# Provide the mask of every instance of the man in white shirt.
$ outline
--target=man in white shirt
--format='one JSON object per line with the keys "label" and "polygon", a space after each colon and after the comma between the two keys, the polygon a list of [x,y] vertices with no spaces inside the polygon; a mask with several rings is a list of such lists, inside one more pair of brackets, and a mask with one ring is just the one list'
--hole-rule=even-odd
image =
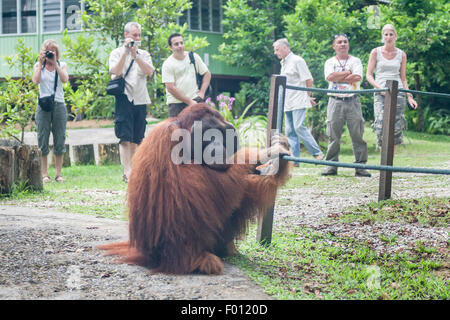
{"label": "man in white shirt", "polygon": [[154,70],[150,54],[146,51],[138,48],[140,43],[141,35],[141,26],[135,22],[128,22],[124,29],[124,42],[122,46],[112,51],[109,58],[109,69],[113,79],[125,75],[128,69],[130,70],[125,78],[125,90],[124,94],[115,96],[115,133],[119,141],[119,146],[121,163],[124,167],[123,180],[127,182],[131,172],[131,160],[138,146],[144,138],[146,126],[146,105],[151,103],[147,88],[147,77],[151,76]]}
{"label": "man in white shirt", "polygon": [[[194,52],[195,66],[191,63],[188,53],[185,50],[183,38],[179,33],[174,33],[168,39],[168,45],[172,53],[164,62],[162,68],[162,81],[165,85],[166,89],[166,94],[169,111],[169,117],[174,117],[186,107],[200,102],[204,102],[206,91],[210,83],[211,78],[211,74],[207,67],[200,57]],[[196,70],[203,78],[201,88],[198,88],[196,78]]]}
{"label": "man in white shirt", "polygon": [[[300,139],[309,153],[317,159],[323,159],[323,154],[314,138],[308,129],[304,124],[306,110],[317,104],[310,96],[310,92],[288,89],[286,92],[284,108],[285,118],[285,133],[289,142],[292,155],[295,157],[300,157]],[[286,76],[288,85],[303,87],[313,87],[313,79],[304,59],[299,56],[292,53],[287,39],[283,38],[278,40],[273,43],[274,53],[281,61],[281,70],[280,74]]]}
{"label": "man in white shirt", "polygon": [[[346,123],[351,137],[355,159],[355,163],[359,163],[363,164],[367,162],[368,154],[366,142],[363,140],[364,124],[359,96],[353,93],[328,93],[329,99],[327,110],[327,127],[326,132],[329,137],[329,141],[326,160],[331,161],[339,161],[340,143],[343,127]],[[329,83],[329,89],[336,90],[359,90],[363,75],[363,67],[359,58],[349,55],[349,43],[347,35],[343,34],[339,34],[334,37],[332,46],[336,53],[336,56],[331,58],[326,61],[324,69],[325,78]],[[321,174],[325,176],[337,175],[337,167],[330,166]],[[361,169],[356,169],[355,176],[370,177],[371,175],[367,170]]]}

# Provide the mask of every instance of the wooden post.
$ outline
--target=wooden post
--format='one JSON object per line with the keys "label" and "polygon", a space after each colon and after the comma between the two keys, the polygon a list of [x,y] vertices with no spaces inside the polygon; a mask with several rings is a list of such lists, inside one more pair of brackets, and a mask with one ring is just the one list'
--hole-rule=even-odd
{"label": "wooden post", "polygon": [[[266,138],[266,147],[269,148],[271,144],[271,137],[274,130],[278,128],[281,132],[281,123],[282,118],[279,118],[279,113],[283,114],[285,93],[286,89],[286,76],[272,75],[271,79],[269,103],[268,120]],[[263,218],[258,220],[257,240],[262,244],[267,245],[271,244],[272,235],[273,219],[274,207],[275,203],[273,203]]]}
{"label": "wooden post", "polygon": [[0,194],[8,194],[12,192],[14,184],[15,178],[15,152],[13,147],[6,147],[0,146]]}
{"label": "wooden post", "polygon": [[73,150],[74,160],[75,165],[94,165],[96,164],[95,159],[94,148],[93,144],[89,144],[87,145],[77,145],[73,146]]}
{"label": "wooden post", "polygon": [[[388,80],[386,84],[389,90],[386,92],[383,115],[383,130],[382,135],[381,158],[381,165],[393,166],[394,148],[394,130],[396,114],[398,87],[398,81]],[[385,200],[391,198],[392,175],[392,171],[380,171],[379,190],[378,201]]]}
{"label": "wooden post", "polygon": [[38,146],[25,145],[15,146],[15,180],[24,183],[29,186],[34,190],[43,190],[42,173],[42,169],[41,152]]}

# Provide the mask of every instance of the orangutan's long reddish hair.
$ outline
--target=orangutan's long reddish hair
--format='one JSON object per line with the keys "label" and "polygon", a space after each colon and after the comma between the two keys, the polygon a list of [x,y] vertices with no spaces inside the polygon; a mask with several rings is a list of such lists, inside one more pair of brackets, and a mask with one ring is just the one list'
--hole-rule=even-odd
{"label": "orangutan's long reddish hair", "polygon": [[[271,205],[275,199],[277,188],[288,179],[290,166],[284,161],[280,160],[280,169],[276,175],[268,176],[259,175],[256,170],[257,164],[244,163],[231,165],[224,170],[216,170],[202,164],[186,164],[176,165],[171,160],[171,150],[179,142],[170,140],[175,129],[190,130],[194,122],[198,120],[211,122],[212,117],[218,127],[226,123],[217,111],[203,104],[199,104],[183,110],[177,118],[170,118],[155,126],[139,147],[133,159],[133,165],[128,187],[129,233],[130,238],[129,242],[116,243],[100,247],[110,254],[122,255],[124,262],[133,263],[145,266],[156,272],[180,274],[199,272],[207,274],[220,274],[223,270],[223,264],[220,258],[234,252],[234,239],[246,231],[248,221],[260,213],[264,213],[267,207]],[[260,158],[259,149],[246,149],[238,150],[235,157],[244,155],[245,160],[257,153]]]}

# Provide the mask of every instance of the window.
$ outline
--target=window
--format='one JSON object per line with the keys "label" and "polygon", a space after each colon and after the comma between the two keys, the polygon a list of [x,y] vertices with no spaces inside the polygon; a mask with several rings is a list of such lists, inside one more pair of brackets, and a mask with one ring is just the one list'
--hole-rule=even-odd
{"label": "window", "polygon": [[44,0],[42,10],[43,12],[42,16],[43,24],[43,32],[61,31],[61,17],[60,13],[61,9],[61,4],[60,0]]}
{"label": "window", "polygon": [[1,34],[33,33],[36,32],[37,25],[36,24],[36,6],[37,0],[3,0],[0,4],[0,13],[1,11],[0,20]]}
{"label": "window", "polygon": [[12,34],[17,33],[17,1],[15,0],[3,0],[1,10],[2,8],[2,24],[1,22],[2,29],[2,33],[5,34]]}
{"label": "window", "polygon": [[189,30],[207,31],[214,32],[222,32],[221,26],[222,10],[221,11],[222,4],[222,0],[192,0],[192,8],[185,11],[182,16],[178,18],[178,23],[181,25],[187,22]]}
{"label": "window", "polygon": [[199,1],[194,1],[196,0],[192,1],[192,7],[190,10],[189,28],[193,30],[198,30],[200,29],[199,18],[199,7],[200,9]]}
{"label": "window", "polygon": [[222,16],[222,12],[221,7],[222,9],[221,1],[219,0],[217,1],[212,1],[212,7],[211,5],[212,13],[212,31],[215,32],[221,32],[222,30],[222,22],[221,20]]}
{"label": "window", "polygon": [[37,30],[37,11],[36,0],[21,0],[21,33],[35,33]]}
{"label": "window", "polygon": [[210,25],[210,18],[211,20],[210,13],[210,1],[208,0],[201,0],[201,30],[211,30]]}

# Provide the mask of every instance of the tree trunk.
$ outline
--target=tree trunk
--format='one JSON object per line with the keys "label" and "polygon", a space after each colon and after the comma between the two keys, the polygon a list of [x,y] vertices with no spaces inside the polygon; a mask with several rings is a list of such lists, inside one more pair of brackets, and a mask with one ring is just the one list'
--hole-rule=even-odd
{"label": "tree trunk", "polygon": [[15,147],[15,180],[23,183],[29,186],[35,190],[43,190],[42,169],[41,152],[38,146],[22,145]]}
{"label": "tree trunk", "polygon": [[14,156],[15,152],[12,147],[4,147],[0,146],[0,194],[6,194],[11,193],[13,188],[14,182]]}

